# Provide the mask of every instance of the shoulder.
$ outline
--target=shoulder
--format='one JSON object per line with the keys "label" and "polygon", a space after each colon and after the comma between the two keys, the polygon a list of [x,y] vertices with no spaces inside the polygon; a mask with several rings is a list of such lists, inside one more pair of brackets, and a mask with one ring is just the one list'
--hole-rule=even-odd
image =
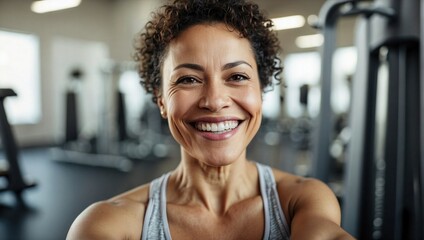
{"label": "shoulder", "polygon": [[286,211],[289,216],[285,216],[290,220],[299,206],[312,205],[327,205],[332,208],[337,212],[340,212],[338,201],[333,192],[326,184],[319,180],[312,178],[307,178],[295,175],[285,172],[279,170],[273,169],[273,173],[277,184],[277,189],[282,206]]}
{"label": "shoulder", "polygon": [[74,221],[67,235],[67,239],[137,239],[141,239],[142,226],[145,212],[148,202],[148,185],[144,185],[142,186],[107,200],[94,203],[84,210]]}
{"label": "shoulder", "polygon": [[[308,239],[354,239],[340,227],[341,217],[340,205],[334,193],[326,184],[319,180],[312,178],[306,178],[283,172],[274,169],[277,186],[281,204],[285,212],[287,220],[290,224],[291,232],[293,238]],[[308,228],[308,232],[303,230]]]}
{"label": "shoulder", "polygon": [[308,178],[295,175],[277,170],[273,170],[277,185],[277,189],[280,195],[281,195],[285,198],[289,198],[293,205],[295,200],[297,205],[300,201],[307,202],[312,201],[323,200],[327,201],[336,202],[338,207],[337,197],[336,199],[334,192],[328,187],[328,185],[317,179],[313,178]]}

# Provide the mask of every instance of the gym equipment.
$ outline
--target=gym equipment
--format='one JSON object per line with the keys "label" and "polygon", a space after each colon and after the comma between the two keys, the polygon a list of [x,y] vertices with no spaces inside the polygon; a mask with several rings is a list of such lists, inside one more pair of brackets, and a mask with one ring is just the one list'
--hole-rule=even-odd
{"label": "gym equipment", "polygon": [[342,207],[343,211],[342,227],[359,239],[424,239],[424,158],[421,146],[424,141],[423,119],[424,91],[422,66],[419,61],[423,59],[422,44],[423,26],[419,23],[424,11],[423,0],[413,0],[408,1],[394,0],[377,0],[372,3],[349,0],[338,1],[327,1],[321,9],[318,27],[322,29],[325,41],[322,50],[322,76],[321,111],[319,116],[313,162],[314,176],[328,183],[332,163],[328,153],[331,129],[334,124],[330,103],[331,87],[331,61],[335,46],[335,27],[339,18],[345,16],[360,15],[357,34],[358,62],[357,70],[353,82],[353,92],[349,126],[352,134],[348,146]]}
{"label": "gym equipment", "polygon": [[[100,70],[103,76],[102,86],[99,103],[98,128],[93,140],[81,139],[78,127],[78,106],[77,101],[79,97],[75,86],[67,94],[66,132],[65,141],[62,148],[53,149],[54,159],[60,161],[89,165],[115,168],[122,171],[131,171],[133,164],[133,160],[155,160],[169,156],[173,142],[166,127],[166,121],[161,118],[157,107],[151,101],[150,96],[146,95],[139,84],[135,64],[131,62],[119,62],[109,61]],[[133,79],[141,92],[133,91],[135,87],[126,85],[129,81],[133,83]],[[127,95],[135,95],[139,94],[143,97],[136,98],[128,97],[132,103],[127,103]],[[76,74],[72,74],[73,80],[80,77],[82,73]],[[137,106],[141,108],[139,115],[134,120],[134,114],[138,112]],[[129,87],[132,91],[128,92]]]}
{"label": "gym equipment", "polygon": [[115,144],[119,146],[119,150],[120,154],[134,160],[157,160],[169,156],[174,141],[170,135],[167,125],[167,121],[161,118],[158,107],[151,100],[151,96],[146,93],[139,82],[139,76],[136,70],[137,68],[136,64],[131,62],[120,62],[110,66],[107,77],[111,77],[118,87],[116,100],[117,110],[115,116],[118,128],[115,132]]}
{"label": "gym equipment", "polygon": [[[68,90],[66,93],[66,116],[65,121],[66,119],[65,134],[65,143],[68,142],[77,141],[79,133],[78,116],[77,105],[78,107],[77,100],[77,94],[75,90]],[[71,73],[73,80],[74,81],[75,81],[81,78],[82,74],[81,70],[77,69],[76,69],[71,72]]]}
{"label": "gym equipment", "polygon": [[[112,98],[108,98],[109,88],[112,81],[109,77],[109,68],[102,72],[107,76],[103,84],[103,88],[99,120],[99,128],[97,134],[90,139],[81,139],[80,134],[78,112],[78,85],[83,74],[80,69],[74,69],[71,73],[71,78],[70,87],[66,94],[65,135],[65,139],[61,148],[52,148],[53,159],[57,161],[81,164],[85,165],[105,167],[117,169],[124,172],[130,171],[133,165],[132,161],[125,157],[120,155],[117,145],[113,139],[109,116],[110,115],[108,109],[114,109],[114,107],[109,105]],[[117,97],[117,105],[116,107],[118,114],[117,126],[120,138],[125,136],[126,132],[122,132],[125,126],[121,126],[124,122],[124,113],[122,96],[118,92]]]}
{"label": "gym equipment", "polygon": [[5,177],[7,180],[7,187],[0,189],[0,192],[5,191],[12,191],[14,192],[18,202],[22,204],[23,203],[22,194],[23,190],[36,186],[36,183],[24,180],[21,171],[18,160],[18,155],[19,151],[13,134],[12,129],[9,123],[4,106],[4,101],[6,97],[17,96],[17,94],[11,89],[0,88],[0,137],[3,148],[7,161],[4,167],[0,171],[0,177]]}

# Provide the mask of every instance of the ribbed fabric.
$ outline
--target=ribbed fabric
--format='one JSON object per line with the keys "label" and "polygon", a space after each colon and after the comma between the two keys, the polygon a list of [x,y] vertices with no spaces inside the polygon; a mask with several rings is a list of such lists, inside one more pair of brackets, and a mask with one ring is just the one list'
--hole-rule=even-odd
{"label": "ribbed fabric", "polygon": [[282,239],[280,240],[290,239],[290,233],[288,225],[280,204],[278,192],[276,187],[276,183],[271,168],[267,166],[257,163],[257,166],[259,174],[261,194],[262,196],[264,206],[265,222],[264,240],[268,240]]}
{"label": "ribbed fabric", "polygon": [[149,200],[147,208],[145,215],[144,220],[142,235],[142,240],[171,240],[168,223],[166,213],[166,187],[167,183],[170,173],[167,173],[156,179],[152,181],[150,185],[149,196]]}
{"label": "ribbed fabric", "polygon": [[[260,188],[264,206],[265,228],[263,238],[265,240],[282,240],[289,239],[290,233],[288,225],[281,207],[276,186],[276,183],[270,167],[257,163],[256,163],[259,175]],[[170,172],[154,180],[150,185],[149,201],[144,219],[142,236],[142,240],[172,240],[170,233],[166,213],[166,187]]]}

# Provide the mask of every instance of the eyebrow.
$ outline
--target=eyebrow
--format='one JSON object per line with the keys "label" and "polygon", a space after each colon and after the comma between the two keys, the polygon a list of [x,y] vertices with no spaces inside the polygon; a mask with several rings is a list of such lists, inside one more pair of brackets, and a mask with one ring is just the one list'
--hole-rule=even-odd
{"label": "eyebrow", "polygon": [[250,64],[245,61],[241,61],[243,60],[239,61],[238,61],[225,64],[222,68],[222,70],[226,70],[232,68],[233,68],[239,65],[244,64],[248,65],[251,68],[253,68]]}
{"label": "eyebrow", "polygon": [[[205,70],[201,65],[190,63],[183,63],[174,68],[174,71],[181,68],[187,68],[199,71],[205,71]],[[222,70],[227,70],[243,64],[245,64],[249,66],[249,67],[253,69],[253,68],[250,64],[245,61],[240,60],[242,61],[238,61],[225,64],[222,68]]]}
{"label": "eyebrow", "polygon": [[204,69],[201,65],[189,63],[183,63],[185,64],[181,64],[174,68],[174,71],[181,68],[187,68],[200,71],[204,71]]}

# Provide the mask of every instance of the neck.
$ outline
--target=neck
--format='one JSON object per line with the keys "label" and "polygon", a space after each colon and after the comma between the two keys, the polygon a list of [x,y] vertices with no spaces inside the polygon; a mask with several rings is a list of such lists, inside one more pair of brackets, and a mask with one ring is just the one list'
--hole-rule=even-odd
{"label": "neck", "polygon": [[174,174],[173,187],[176,191],[177,200],[182,204],[199,204],[207,209],[220,215],[225,213],[233,204],[256,195],[258,191],[258,180],[256,166],[252,163],[246,160],[245,156],[228,165],[222,166],[211,166],[206,164],[183,153],[181,162]]}

